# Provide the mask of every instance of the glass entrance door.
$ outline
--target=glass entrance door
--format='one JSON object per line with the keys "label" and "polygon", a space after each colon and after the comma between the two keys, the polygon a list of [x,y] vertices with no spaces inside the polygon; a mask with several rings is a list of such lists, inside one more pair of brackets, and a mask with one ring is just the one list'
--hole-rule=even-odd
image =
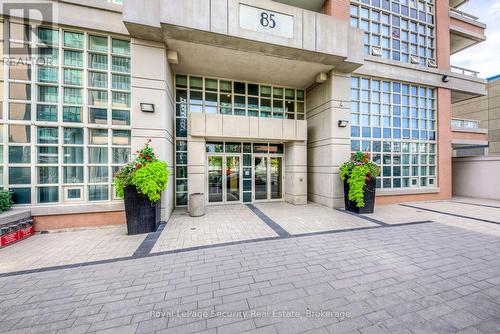
{"label": "glass entrance door", "polygon": [[207,165],[208,201],[210,203],[240,202],[241,183],[240,160],[240,156],[230,156],[214,155],[208,157]]}
{"label": "glass entrance door", "polygon": [[254,200],[274,200],[283,198],[283,157],[265,156],[254,156]]}

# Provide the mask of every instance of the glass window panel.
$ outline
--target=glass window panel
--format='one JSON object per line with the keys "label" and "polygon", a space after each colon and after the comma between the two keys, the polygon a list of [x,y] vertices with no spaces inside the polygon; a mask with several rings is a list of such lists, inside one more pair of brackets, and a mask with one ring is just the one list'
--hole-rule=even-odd
{"label": "glass window panel", "polygon": [[89,169],[89,182],[94,183],[103,183],[108,182],[108,167],[106,166],[90,166]]}
{"label": "glass window panel", "polygon": [[48,67],[42,66],[38,68],[38,80],[39,82],[58,83],[58,68],[54,67]]}
{"label": "glass window panel", "polygon": [[114,163],[123,164],[127,163],[130,159],[130,148],[113,148],[112,151],[112,157],[113,155],[112,162]]}
{"label": "glass window panel", "polygon": [[63,99],[64,103],[73,104],[82,104],[83,102],[83,90],[79,88],[76,88],[64,87],[64,95]]}
{"label": "glass window panel", "polygon": [[113,130],[112,135],[112,144],[115,145],[121,145],[128,146],[130,145],[131,135],[129,130]]}
{"label": "glass window panel", "polygon": [[112,88],[115,89],[126,90],[130,90],[130,76],[126,75],[112,74]]}
{"label": "glass window panel", "polygon": [[9,125],[9,142],[12,143],[30,143],[31,139],[30,128],[30,126],[22,125]]}
{"label": "glass window panel", "polygon": [[113,109],[112,112],[112,124],[115,125],[130,125],[130,112],[129,110],[125,110]]}
{"label": "glass window panel", "polygon": [[83,67],[83,52],[70,50],[64,50],[64,57],[63,64],[67,66]]}
{"label": "glass window panel", "polygon": [[108,162],[108,148],[106,147],[89,147],[89,163],[92,164],[107,164]]}
{"label": "glass window panel", "polygon": [[82,49],[84,45],[84,34],[82,33],[64,31],[64,46],[73,48]]}
{"label": "glass window panel", "polygon": [[9,119],[12,120],[23,120],[27,121],[31,120],[31,104],[23,103],[9,103]]}
{"label": "glass window panel", "polygon": [[14,22],[10,22],[9,27],[9,35],[10,39],[12,39],[26,42],[30,40],[30,31],[29,26],[21,23]]}
{"label": "glass window panel", "polygon": [[38,52],[39,61],[41,64],[50,65],[57,65],[59,62],[59,51],[57,48],[43,47],[39,47]]}
{"label": "glass window panel", "polygon": [[129,55],[130,53],[130,42],[126,40],[114,39],[113,37],[112,42],[112,53],[118,54]]}
{"label": "glass window panel", "polygon": [[39,184],[57,184],[58,182],[58,167],[37,167],[37,180]]}
{"label": "glass window panel", "polygon": [[83,85],[83,72],[82,70],[70,69],[64,69],[64,84],[70,85],[81,86]]}
{"label": "glass window panel", "polygon": [[9,184],[31,184],[31,168],[29,167],[9,167]]}
{"label": "glass window panel", "polygon": [[88,74],[88,78],[89,82],[88,83],[89,87],[100,88],[107,88],[108,84],[108,77],[107,73],[89,71]]}
{"label": "glass window panel", "polygon": [[38,101],[40,102],[44,102],[57,103],[58,101],[58,87],[52,86],[43,86],[39,85],[38,88]]}
{"label": "glass window panel", "polygon": [[29,44],[13,42],[11,41],[9,44],[9,50],[11,55],[14,56],[14,55],[19,56],[22,58],[29,58],[31,55],[31,49]]}
{"label": "glass window panel", "polygon": [[31,100],[31,84],[17,83],[10,82],[9,85],[9,95],[10,99],[19,100]]}
{"label": "glass window panel", "polygon": [[53,187],[38,187],[37,190],[37,202],[40,203],[55,203],[59,201],[59,187],[55,186],[51,186]]}
{"label": "glass window panel", "polygon": [[203,89],[203,79],[200,77],[198,77],[190,76],[189,79],[190,88],[193,89],[199,89],[199,90]]}
{"label": "glass window panel", "polygon": [[66,184],[83,183],[84,178],[83,173],[83,166],[66,166],[68,167],[63,167],[63,182]]}
{"label": "glass window panel", "polygon": [[[213,143],[207,142],[206,145],[206,152],[211,153],[222,153],[224,149],[223,143]],[[187,150],[187,147],[186,148]]]}
{"label": "glass window panel", "polygon": [[92,185],[88,187],[89,195],[89,201],[99,201],[108,200],[108,188],[110,188],[106,185]]}
{"label": "glass window panel", "polygon": [[63,162],[66,164],[83,164],[84,156],[83,147],[64,147],[63,156]]}
{"label": "glass window panel", "polygon": [[12,198],[15,204],[27,204],[31,203],[31,189],[29,188],[10,188],[13,194]]}
{"label": "glass window panel", "polygon": [[89,123],[98,124],[107,124],[107,109],[99,108],[89,108]]}
{"label": "glass window panel", "polygon": [[122,57],[112,56],[112,71],[114,71],[128,73],[130,72],[130,60],[131,59]]}
{"label": "glass window panel", "polygon": [[89,141],[91,145],[107,145],[108,143],[108,130],[106,129],[89,129]]}
{"label": "glass window panel", "polygon": [[31,150],[30,146],[9,146],[8,149],[8,159],[9,163],[30,163],[31,161]]}
{"label": "glass window panel", "polygon": [[58,163],[59,159],[58,150],[57,146],[38,146],[37,149],[37,162],[40,164],[54,164]]}
{"label": "glass window panel", "polygon": [[55,105],[37,105],[37,120],[40,121],[45,121],[56,122],[57,120],[57,106]]}
{"label": "glass window panel", "polygon": [[58,128],[52,127],[37,127],[37,143],[42,144],[57,144],[58,142]]}
{"label": "glass window panel", "polygon": [[98,36],[90,35],[89,38],[89,49],[94,51],[103,52],[107,52],[108,46],[108,38],[103,36]]}
{"label": "glass window panel", "polygon": [[108,68],[108,56],[104,54],[100,54],[90,53],[88,55],[88,63],[89,68],[103,70],[107,70]]}
{"label": "glass window panel", "polygon": [[66,122],[78,122],[78,123],[82,122],[82,107],[72,106],[64,106],[63,109],[63,121]]}
{"label": "glass window panel", "polygon": [[9,64],[9,77],[10,79],[19,80],[30,81],[31,79],[31,65],[27,64],[19,63],[15,63],[13,62]]}
{"label": "glass window panel", "polygon": [[113,107],[125,108],[129,108],[130,106],[130,93],[118,92],[113,91],[112,94],[112,103]]}
{"label": "glass window panel", "polygon": [[89,105],[94,106],[103,107],[107,107],[108,103],[108,93],[107,91],[95,90],[89,90],[88,93],[89,97],[88,95],[89,100],[88,101]]}
{"label": "glass window panel", "polygon": [[41,28],[38,28],[38,38],[39,42],[48,45],[58,45],[59,43],[59,31],[53,29],[43,28],[39,27]]}

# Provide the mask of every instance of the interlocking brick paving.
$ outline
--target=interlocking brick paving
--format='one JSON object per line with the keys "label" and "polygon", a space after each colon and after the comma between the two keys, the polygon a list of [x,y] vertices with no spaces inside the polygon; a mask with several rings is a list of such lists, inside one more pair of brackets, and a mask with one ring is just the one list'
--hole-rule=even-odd
{"label": "interlocking brick paving", "polygon": [[75,268],[34,273],[0,278],[0,331],[12,333],[30,332],[83,333],[87,332],[144,333],[341,333],[500,333],[500,238],[496,236],[439,223],[426,223],[266,241],[177,253]]}

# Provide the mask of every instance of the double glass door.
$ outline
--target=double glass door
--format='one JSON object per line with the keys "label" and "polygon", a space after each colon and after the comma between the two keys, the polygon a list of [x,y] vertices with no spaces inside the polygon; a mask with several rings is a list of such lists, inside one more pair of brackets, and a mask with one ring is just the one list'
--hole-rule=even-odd
{"label": "double glass door", "polygon": [[275,200],[283,198],[283,157],[265,156],[254,156],[254,200]]}
{"label": "double glass door", "polygon": [[222,203],[239,202],[241,197],[241,179],[240,181],[241,171],[240,156],[224,155],[211,155],[207,157],[207,170],[208,174],[207,178],[208,182],[208,203]]}

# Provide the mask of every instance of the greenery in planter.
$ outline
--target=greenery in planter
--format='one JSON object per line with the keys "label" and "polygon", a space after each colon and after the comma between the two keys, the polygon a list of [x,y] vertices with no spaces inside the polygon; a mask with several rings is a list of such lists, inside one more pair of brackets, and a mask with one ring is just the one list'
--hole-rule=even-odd
{"label": "greenery in planter", "polygon": [[347,179],[347,183],[349,184],[349,189],[348,200],[356,202],[357,207],[364,207],[364,187],[366,182],[378,176],[380,172],[378,165],[371,161],[368,153],[363,153],[359,151],[353,154],[352,153],[350,160],[344,163],[340,167],[340,176],[343,181]]}
{"label": "greenery in planter", "polygon": [[149,145],[152,140],[148,140],[141,150],[136,151],[136,158],[122,167],[114,176],[114,184],[116,189],[116,193],[119,198],[123,198],[124,194],[124,189],[128,186],[133,186],[137,189],[139,193],[145,194],[151,202],[155,202],[159,200],[161,196],[161,192],[166,189],[166,185],[169,177],[169,171],[166,162],[157,158],[153,150]]}
{"label": "greenery in planter", "polygon": [[11,208],[13,203],[12,198],[12,192],[9,190],[0,190],[0,212],[6,211],[7,210]]}

